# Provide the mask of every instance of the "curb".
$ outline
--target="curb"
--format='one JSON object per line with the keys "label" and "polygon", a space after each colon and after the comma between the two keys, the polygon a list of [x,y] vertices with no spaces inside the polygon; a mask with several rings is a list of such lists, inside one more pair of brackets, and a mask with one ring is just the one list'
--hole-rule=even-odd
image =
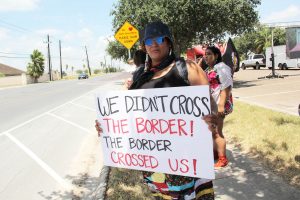
{"label": "curb", "polygon": [[108,184],[109,175],[110,171],[110,167],[106,166],[103,166],[101,170],[101,172],[99,178],[99,184],[96,190],[95,191],[95,197],[94,195],[93,200],[105,200],[106,198],[106,192]]}

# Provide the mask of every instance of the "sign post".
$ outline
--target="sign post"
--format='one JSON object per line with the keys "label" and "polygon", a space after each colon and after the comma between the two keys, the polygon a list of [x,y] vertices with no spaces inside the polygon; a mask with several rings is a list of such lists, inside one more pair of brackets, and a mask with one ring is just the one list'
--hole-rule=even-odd
{"label": "sign post", "polygon": [[138,41],[139,37],[139,31],[132,25],[128,22],[126,21],[116,33],[114,36],[117,41],[118,41],[124,46],[128,49],[129,56],[129,60],[131,57],[130,50],[134,44]]}

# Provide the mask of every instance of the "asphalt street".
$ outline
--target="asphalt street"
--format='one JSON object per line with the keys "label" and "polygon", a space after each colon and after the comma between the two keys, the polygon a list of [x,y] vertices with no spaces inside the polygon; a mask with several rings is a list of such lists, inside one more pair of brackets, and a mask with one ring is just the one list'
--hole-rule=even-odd
{"label": "asphalt street", "polygon": [[298,111],[298,107],[300,103],[300,69],[293,68],[295,69],[283,70],[276,70],[275,73],[282,76],[284,78],[275,78],[269,79],[264,77],[269,75],[272,71],[267,69],[255,70],[251,69],[243,70],[242,69],[238,72],[234,74],[234,81],[233,96],[237,99],[245,102],[263,107],[281,112],[287,113],[293,115],[299,116]]}
{"label": "asphalt street", "polygon": [[0,199],[14,200],[25,199],[35,200],[36,199],[75,199],[79,197],[82,199],[90,199],[93,192],[99,184],[99,175],[102,164],[101,146],[98,139],[94,126],[94,121],[96,118],[96,113],[94,107],[94,95],[95,91],[118,89],[122,89],[122,83],[125,77],[128,77],[129,73],[117,73],[85,80],[59,81],[55,82],[29,85],[29,86],[4,89],[0,90],[0,120],[1,124],[0,129]]}

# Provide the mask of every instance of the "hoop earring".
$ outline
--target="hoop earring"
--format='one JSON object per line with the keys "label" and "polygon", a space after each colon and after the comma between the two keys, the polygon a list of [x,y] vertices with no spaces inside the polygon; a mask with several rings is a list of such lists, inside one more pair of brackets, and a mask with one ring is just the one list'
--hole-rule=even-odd
{"label": "hoop earring", "polygon": [[148,71],[149,69],[149,56],[147,52],[146,54],[145,65],[144,72]]}
{"label": "hoop earring", "polygon": [[169,54],[170,57],[172,54],[172,49],[170,49]]}

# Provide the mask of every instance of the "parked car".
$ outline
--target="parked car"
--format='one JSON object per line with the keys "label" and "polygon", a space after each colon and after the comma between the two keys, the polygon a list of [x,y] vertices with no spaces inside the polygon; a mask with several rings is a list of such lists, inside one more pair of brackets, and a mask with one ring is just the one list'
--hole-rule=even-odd
{"label": "parked car", "polygon": [[261,66],[262,67],[266,67],[266,60],[264,55],[262,54],[255,54],[248,56],[248,59],[247,60],[243,60],[241,63],[241,68],[245,70],[248,67],[253,67],[253,69],[259,70]]}
{"label": "parked car", "polygon": [[88,79],[89,78],[88,74],[84,73],[82,73],[78,75],[78,80],[83,79]]}

